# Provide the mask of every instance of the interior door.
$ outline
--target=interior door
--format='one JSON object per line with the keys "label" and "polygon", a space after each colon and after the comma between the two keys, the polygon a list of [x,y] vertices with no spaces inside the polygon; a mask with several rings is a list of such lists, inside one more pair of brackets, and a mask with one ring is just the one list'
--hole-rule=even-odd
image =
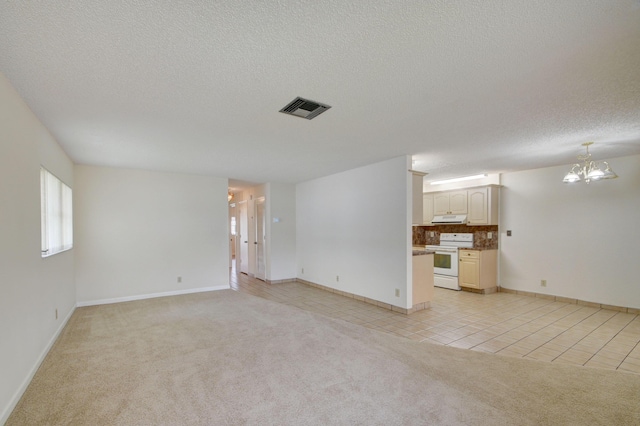
{"label": "interior door", "polygon": [[229,204],[229,244],[230,242],[229,251],[229,267],[232,267],[232,263],[236,256],[236,242],[237,226],[236,203]]}
{"label": "interior door", "polygon": [[256,249],[256,278],[263,280],[266,280],[266,269],[265,246],[266,237],[265,208],[265,197],[260,197],[255,202],[255,222],[256,237],[254,242]]}
{"label": "interior door", "polygon": [[239,242],[239,250],[237,254],[236,265],[238,271],[242,273],[248,274],[249,269],[248,266],[249,257],[248,240],[248,220],[247,201],[242,201],[238,203],[239,219],[237,225],[237,239]]}

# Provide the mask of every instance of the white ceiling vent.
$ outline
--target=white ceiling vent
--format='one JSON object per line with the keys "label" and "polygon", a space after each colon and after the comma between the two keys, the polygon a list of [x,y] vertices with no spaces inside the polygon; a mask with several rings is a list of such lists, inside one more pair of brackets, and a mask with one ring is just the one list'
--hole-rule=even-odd
{"label": "white ceiling vent", "polygon": [[330,108],[332,107],[330,106],[313,101],[298,97],[291,102],[279,111],[286,114],[292,115],[311,120]]}

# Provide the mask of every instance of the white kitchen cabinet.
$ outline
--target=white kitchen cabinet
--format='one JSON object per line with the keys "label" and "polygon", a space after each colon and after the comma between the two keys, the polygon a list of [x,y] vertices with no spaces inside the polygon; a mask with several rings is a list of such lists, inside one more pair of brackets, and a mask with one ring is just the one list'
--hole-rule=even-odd
{"label": "white kitchen cabinet", "polygon": [[479,251],[470,251],[466,250],[464,251],[460,251],[459,262],[459,286],[463,287],[479,289],[480,278],[479,280],[480,272],[480,266]]}
{"label": "white kitchen cabinet", "polygon": [[468,196],[468,206],[467,225],[498,225],[498,204],[499,188],[495,186],[489,186],[485,187],[481,187],[467,190]]}
{"label": "white kitchen cabinet", "polygon": [[456,191],[450,193],[450,214],[463,214],[467,213],[468,206],[467,191]]}
{"label": "white kitchen cabinet", "polygon": [[449,193],[436,193],[433,197],[434,211],[434,215],[441,215],[448,214],[449,208]]}
{"label": "white kitchen cabinet", "polygon": [[423,310],[425,303],[428,306],[433,299],[434,293],[434,254],[428,254],[426,255],[414,255],[412,261],[412,274],[413,278],[412,287],[412,303],[414,307],[421,305],[423,306],[418,308]]}
{"label": "white kitchen cabinet", "polygon": [[423,225],[423,178],[425,174],[420,172],[412,171],[412,225]]}
{"label": "white kitchen cabinet", "polygon": [[423,194],[423,225],[431,225],[434,215],[434,198],[432,194]]}
{"label": "white kitchen cabinet", "polygon": [[434,215],[467,214],[467,190],[459,190],[457,191],[443,192],[434,194]]}
{"label": "white kitchen cabinet", "polygon": [[497,250],[469,250],[463,249],[459,251],[459,275],[458,279],[460,287],[469,288],[479,290],[494,288],[497,286]]}

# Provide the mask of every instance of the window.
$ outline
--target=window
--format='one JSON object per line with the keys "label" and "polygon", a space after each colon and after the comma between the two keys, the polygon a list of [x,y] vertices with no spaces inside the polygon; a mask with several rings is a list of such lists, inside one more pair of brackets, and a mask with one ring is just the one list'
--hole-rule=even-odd
{"label": "window", "polygon": [[71,249],[73,245],[72,195],[72,190],[47,170],[41,167],[40,171],[41,191],[41,256],[46,257]]}

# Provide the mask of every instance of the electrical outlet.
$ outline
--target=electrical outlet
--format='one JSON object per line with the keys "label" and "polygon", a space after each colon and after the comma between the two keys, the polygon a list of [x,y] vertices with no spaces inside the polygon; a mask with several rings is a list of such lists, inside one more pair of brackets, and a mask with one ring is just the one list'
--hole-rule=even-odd
{"label": "electrical outlet", "polygon": [[395,295],[396,297],[400,297],[400,289],[395,289]]}
{"label": "electrical outlet", "polygon": [[336,282],[339,282],[339,275],[337,275],[336,278]]}
{"label": "electrical outlet", "polygon": [[546,287],[547,285],[547,280],[543,280],[545,279],[541,280],[540,284],[542,287]]}
{"label": "electrical outlet", "polygon": [[512,236],[512,232],[511,230],[507,230],[506,233],[507,236]]}
{"label": "electrical outlet", "polygon": [[180,276],[177,277],[177,282],[180,283],[182,282],[182,277]]}
{"label": "electrical outlet", "polygon": [[433,238],[435,236],[435,232],[432,231],[429,233],[431,238]]}
{"label": "electrical outlet", "polygon": [[492,232],[488,232],[487,235],[487,239],[491,239],[493,238],[493,234]]}

